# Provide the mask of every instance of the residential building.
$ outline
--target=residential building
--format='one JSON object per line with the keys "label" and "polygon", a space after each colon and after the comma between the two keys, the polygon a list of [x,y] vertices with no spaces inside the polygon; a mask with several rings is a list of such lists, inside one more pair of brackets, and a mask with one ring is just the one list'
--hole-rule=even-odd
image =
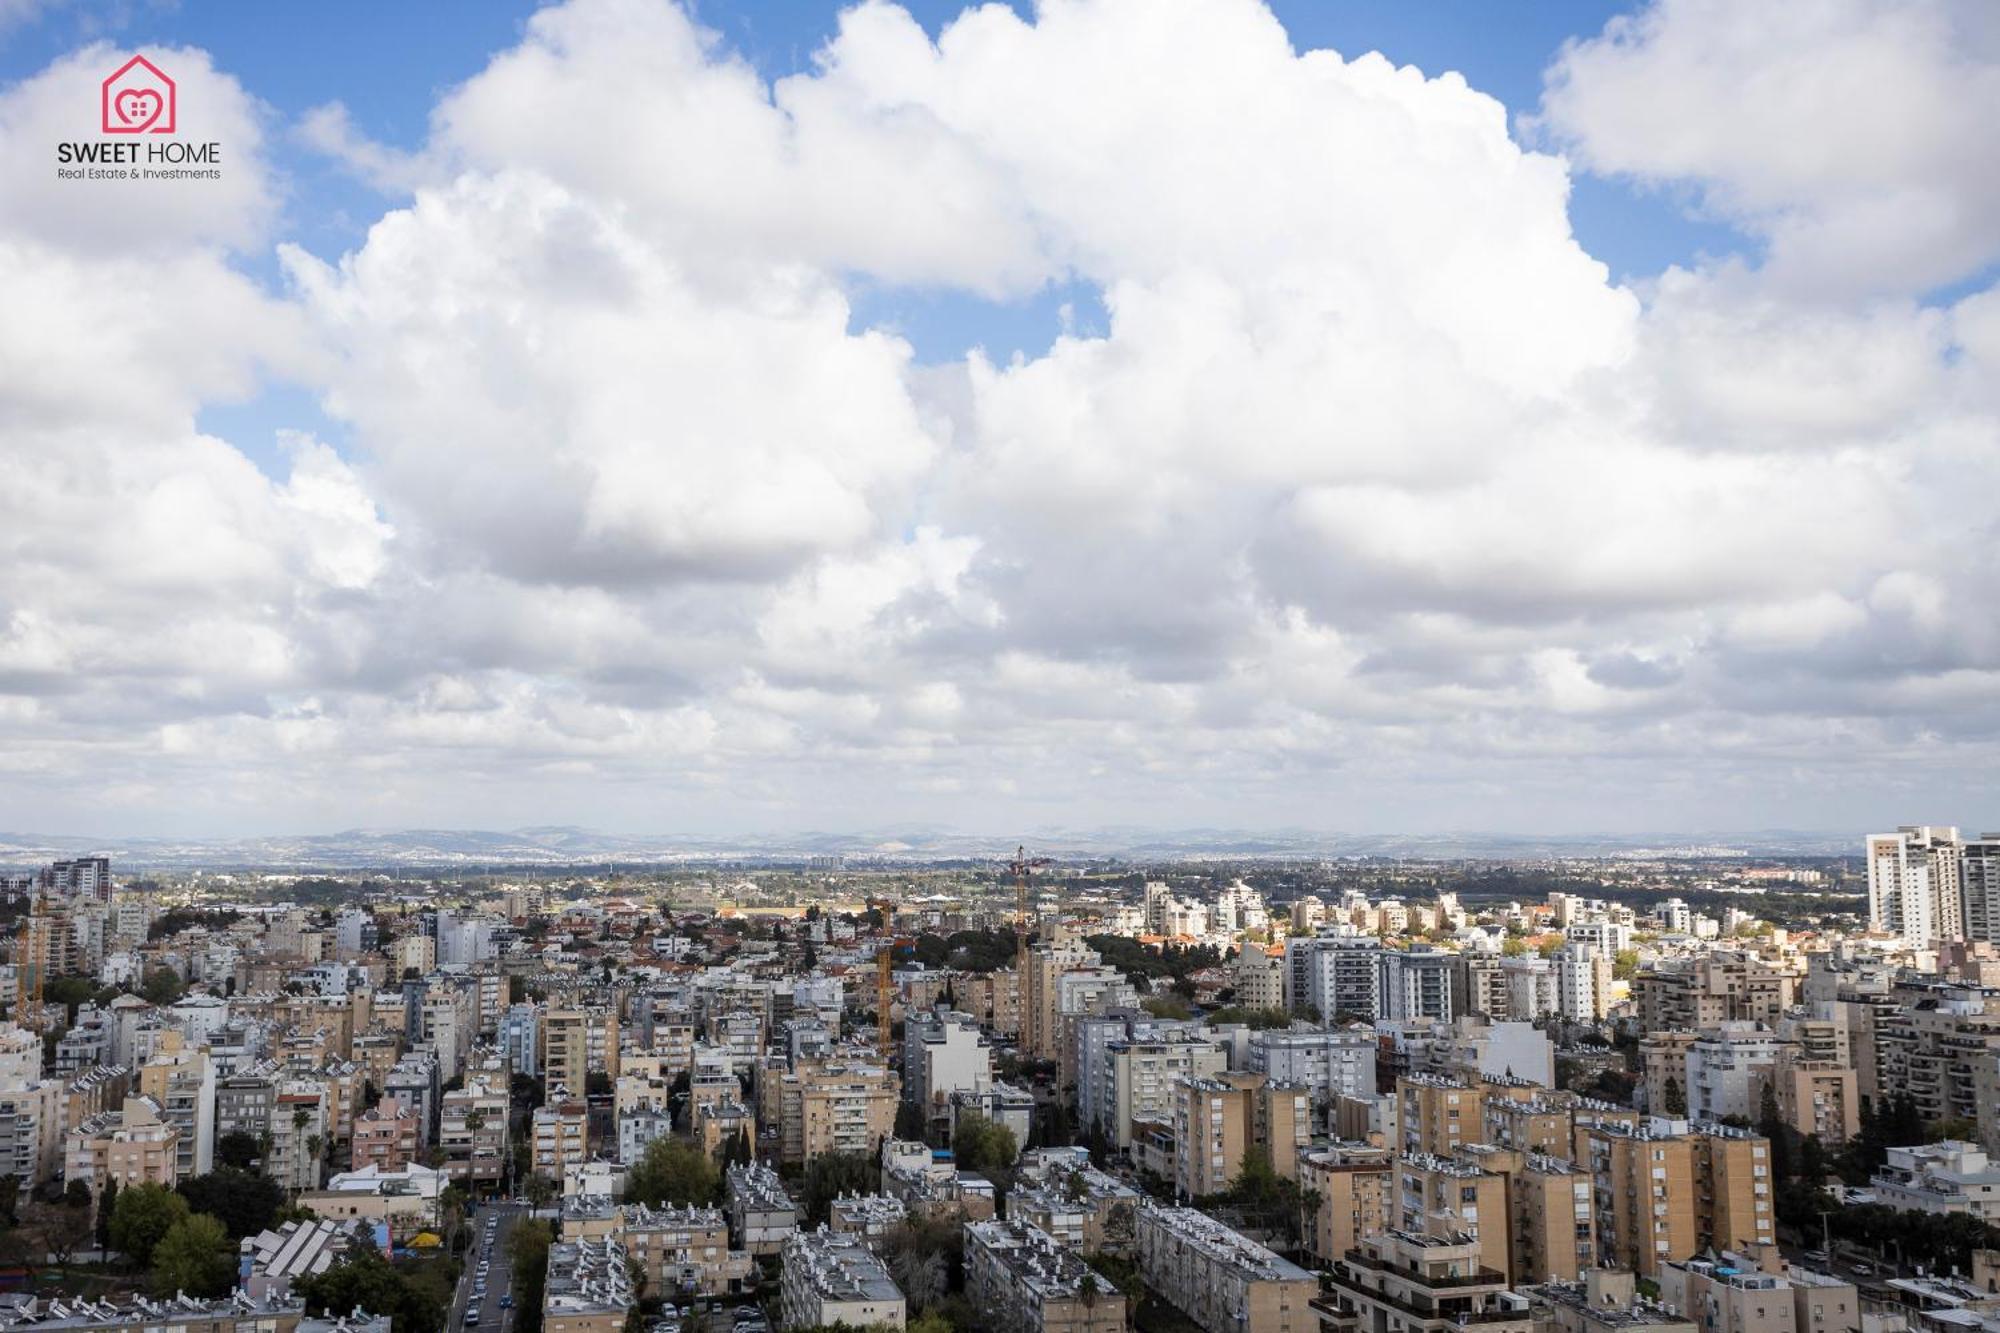
{"label": "residential building", "polygon": [[543,1305],[543,1333],[622,1333],[626,1319],[637,1300],[628,1270],[626,1253],[615,1240],[607,1238],[596,1241],[559,1242],[549,1247]]}
{"label": "residential building", "polygon": [[2000,1224],[2000,1169],[1993,1165],[1984,1149],[1971,1143],[1948,1141],[1941,1143],[1888,1148],[1885,1163],[1869,1182],[1878,1202],[1892,1208],[1938,1214],[1967,1214]]}
{"label": "residential building", "polygon": [[1331,1264],[1326,1298],[1316,1303],[1324,1333],[1366,1333],[1394,1328],[1402,1333],[1459,1333],[1475,1323],[1485,1333],[1533,1333],[1535,1325],[1526,1299],[1510,1291],[1504,1274],[1481,1263],[1481,1244],[1467,1235],[1431,1235],[1394,1229],[1363,1238],[1356,1248]]}
{"label": "residential building", "polygon": [[1321,1264],[1329,1264],[1357,1245],[1362,1236],[1382,1231],[1391,1224],[1395,1169],[1392,1149],[1358,1142],[1338,1141],[1327,1146],[1307,1149],[1298,1153],[1299,1187],[1304,1209],[1303,1243],[1308,1253]]}
{"label": "residential building", "polygon": [[357,1168],[372,1166],[384,1171],[394,1171],[416,1159],[419,1152],[417,1119],[395,1099],[386,1097],[375,1106],[365,1111],[355,1122],[352,1141],[352,1164]]}
{"label": "residential building", "polygon": [[745,1249],[730,1249],[727,1217],[720,1208],[667,1206],[655,1209],[633,1202],[619,1210],[617,1238],[648,1281],[645,1289],[675,1301],[737,1294],[753,1284],[754,1261]]}
{"label": "residential building", "polygon": [[966,1294],[979,1314],[982,1327],[997,1333],[1122,1333],[1125,1326],[1126,1298],[1079,1257],[1034,1226],[1021,1221],[993,1219],[969,1224],[964,1229]]}
{"label": "residential building", "polygon": [[1195,1209],[1154,1206],[1139,1211],[1135,1239],[1140,1269],[1145,1281],[1169,1303],[1209,1333],[1311,1333],[1318,1325],[1311,1303],[1320,1286],[1317,1277]]}
{"label": "residential building", "polygon": [[1869,835],[1865,842],[1868,882],[1868,912],[1870,929],[1895,935],[1901,943],[1919,948],[1941,941],[1966,939],[1966,924],[1961,881],[1963,844],[1954,826],[1902,826],[1896,833]]}
{"label": "residential building", "polygon": [[821,1229],[795,1232],[785,1243],[782,1254],[780,1290],[780,1322],[785,1329],[813,1328],[842,1324],[858,1328],[880,1326],[900,1330],[906,1322],[906,1301],[881,1259],[857,1235]]}
{"label": "residential building", "polygon": [[798,1210],[777,1173],[764,1165],[753,1163],[732,1165],[727,1169],[726,1180],[730,1233],[740,1247],[752,1255],[774,1255],[780,1252],[784,1242],[798,1227]]}

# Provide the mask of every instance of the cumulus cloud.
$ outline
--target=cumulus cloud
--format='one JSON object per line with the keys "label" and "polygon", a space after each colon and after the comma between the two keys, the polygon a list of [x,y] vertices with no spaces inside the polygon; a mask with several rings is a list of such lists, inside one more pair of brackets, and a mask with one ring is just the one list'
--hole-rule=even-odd
{"label": "cumulus cloud", "polygon": [[[536,14],[519,44],[438,101],[428,142],[408,152],[373,145],[335,104],[295,132],[396,197],[351,254],[316,255],[279,237],[286,286],[264,291],[229,253],[269,234],[268,184],[166,225],[150,257],[116,254],[126,221],[68,225],[60,198],[0,201],[0,277],[41,322],[0,322],[0,431],[23,484],[0,496],[1,777],[57,813],[115,761],[117,811],[199,810],[323,822],[563,819],[650,827],[1032,818],[1562,827],[1864,818],[1865,780],[1896,786],[1914,728],[1991,757],[2000,633],[1962,609],[1991,599],[2000,301],[1988,291],[1939,307],[1921,295],[1994,257],[1979,100],[1993,84],[1987,29],[1970,9],[1846,3],[1772,11],[1664,0],[1559,53],[1533,143],[1465,80],[1364,53],[1301,52],[1255,0],[1046,0],[1031,23],[1002,5],[970,10],[934,38],[892,3],[855,6],[808,70],[771,84],[666,0],[577,0]],[[1766,256],[1689,265],[1623,288],[1570,232],[1569,173],[1579,167],[1676,187],[1770,243]],[[858,318],[850,293],[918,287],[1011,298],[1074,282],[1101,297],[1105,326],[1001,365],[976,352],[920,368],[905,341]],[[342,441],[289,437],[277,479],[194,426],[199,409],[277,375],[313,390]],[[30,143],[96,56],[88,51],[0,94],[0,149]],[[1946,89],[1858,128],[1846,87],[1897,87],[1929,71]],[[176,52],[243,136],[262,116],[200,53]],[[117,393],[88,394],[94,346],[127,368]],[[88,544],[58,538],[115,514]]]}
{"label": "cumulus cloud", "polygon": [[1898,291],[1954,281],[2000,258],[2000,152],[1987,130],[2000,115],[2000,22],[1981,0],[1945,0],[1908,4],[1853,0],[1784,5],[1743,5],[1724,0],[1656,0],[1634,14],[1613,19],[1602,34],[1569,43],[1551,68],[1540,124],[1584,166],[1696,192],[1707,208],[1768,240],[1776,273],[1793,294]]}

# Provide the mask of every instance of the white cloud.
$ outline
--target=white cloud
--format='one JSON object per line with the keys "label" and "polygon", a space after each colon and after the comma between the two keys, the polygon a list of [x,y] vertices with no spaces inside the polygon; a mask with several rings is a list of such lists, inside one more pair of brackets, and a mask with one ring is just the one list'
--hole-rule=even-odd
{"label": "white cloud", "polygon": [[[1975,766],[2000,730],[2000,632],[1964,610],[1991,601],[2000,319],[1992,293],[1928,309],[1916,289],[1985,261],[1985,185],[1941,168],[1988,151],[1953,105],[1902,107],[1845,161],[1846,107],[1818,116],[1821,85],[1930,69],[1955,10],[1831,4],[1798,15],[1669,2],[1563,53],[1544,120],[1579,163],[1685,186],[1774,245],[1768,265],[1698,265],[1623,289],[1569,232],[1568,162],[1511,140],[1502,107],[1451,76],[1293,47],[1252,0],[1046,0],[1031,24],[1001,5],[968,12],[934,42],[896,6],[861,5],[808,70],[773,86],[659,0],[579,0],[533,18],[522,43],[441,100],[420,150],[382,150],[330,105],[297,132],[381,187],[408,195],[345,257],[282,249],[289,291],[269,296],[220,254],[264,234],[267,187],[196,220],[169,218],[158,253],[126,254],[127,221],[67,227],[58,201],[0,202],[0,279],[33,319],[0,322],[0,562],[0,727],[30,813],[71,809],[106,764],[123,771],[110,813],[251,810],[260,821],[822,825],[935,815],[986,826],[1008,819],[1562,825],[1828,821],[1819,771],[1895,782],[1914,726],[1954,740]],[[1096,290],[1106,325],[1002,366],[981,357],[918,370],[901,338],[860,325],[848,292],[919,284],[1014,297],[1060,280]],[[320,393],[343,446],[300,435],[280,481],[193,426],[197,411],[277,373]],[[7,147],[85,67],[89,53],[0,95]],[[1949,197],[1955,221],[1865,230],[1873,210],[1908,187]],[[1976,105],[1975,39],[1942,72]],[[1855,281],[1818,280],[1836,253]],[[1759,62],[1755,39],[1795,39]]]}
{"label": "white cloud", "polygon": [[1569,44],[1551,69],[1540,123],[1588,169],[1696,189],[1707,208],[1769,240],[1775,274],[1792,294],[1912,290],[1956,280],[2000,258],[2000,153],[1989,130],[2000,116],[2000,26],[1983,0],[1932,0],[1926,3],[1842,0],[1760,5],[1721,0],[1655,0],[1633,15],[1613,19],[1599,36]]}

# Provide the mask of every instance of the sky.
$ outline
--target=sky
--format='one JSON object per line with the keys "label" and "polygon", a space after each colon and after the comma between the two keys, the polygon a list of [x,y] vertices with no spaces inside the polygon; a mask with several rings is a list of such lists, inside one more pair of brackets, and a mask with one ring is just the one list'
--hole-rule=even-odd
{"label": "sky", "polygon": [[[1919,821],[1994,827],[2000,676],[1991,493],[2000,472],[2000,17],[1978,0],[1293,3],[1246,0],[1048,0],[1039,6],[646,0],[326,6],[0,0],[0,828],[48,833],[217,836],[385,827],[577,824],[628,832],[1108,825],[1390,831],[1858,830]],[[138,52],[176,79],[177,141],[220,145],[219,180],[62,179],[57,145],[102,142],[99,82]]]}

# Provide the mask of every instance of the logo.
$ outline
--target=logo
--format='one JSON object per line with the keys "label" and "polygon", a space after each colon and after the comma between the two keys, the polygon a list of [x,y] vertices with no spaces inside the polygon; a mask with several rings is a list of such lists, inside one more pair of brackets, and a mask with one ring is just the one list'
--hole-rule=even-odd
{"label": "logo", "polygon": [[176,128],[176,86],[174,81],[143,56],[135,55],[102,83],[102,131],[107,134],[172,134]]}

